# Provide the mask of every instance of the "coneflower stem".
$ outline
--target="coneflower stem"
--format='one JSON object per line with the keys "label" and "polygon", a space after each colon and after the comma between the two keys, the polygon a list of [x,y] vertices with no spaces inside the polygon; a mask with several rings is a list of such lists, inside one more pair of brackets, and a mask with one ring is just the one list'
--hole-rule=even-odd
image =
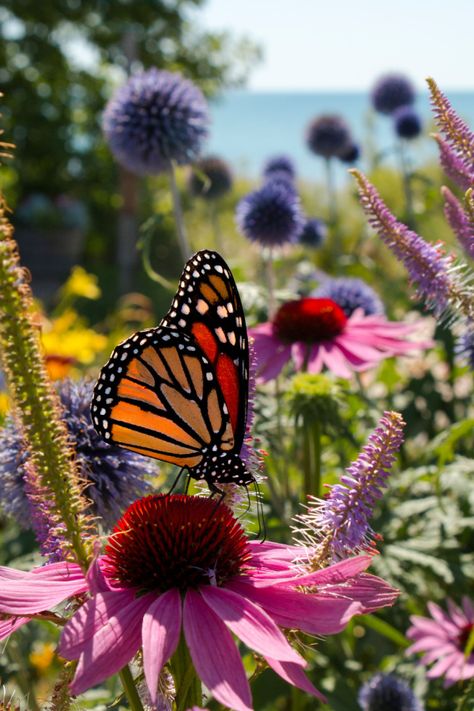
{"label": "coneflower stem", "polygon": [[273,252],[272,248],[269,248],[265,260],[265,265],[268,295],[268,318],[272,319],[275,314],[276,310],[275,285],[274,263]]}
{"label": "coneflower stem", "polygon": [[313,472],[312,489],[311,494],[319,498],[321,495],[321,457],[322,453],[321,440],[321,423],[317,420],[313,422],[312,430],[313,450]]}
{"label": "coneflower stem", "polygon": [[184,263],[188,260],[191,255],[191,252],[186,233],[179,191],[177,186],[174,165],[172,161],[170,161],[168,171],[175,220],[177,239]]}
{"label": "coneflower stem", "polygon": [[176,711],[184,711],[195,706],[201,707],[202,703],[202,688],[200,680],[197,675],[183,635],[171,660],[171,670],[174,678],[176,693],[175,701],[176,705]]}
{"label": "coneflower stem", "polygon": [[144,711],[144,709],[139,695],[130,669],[127,664],[119,673],[119,675],[124,691],[132,711]]}

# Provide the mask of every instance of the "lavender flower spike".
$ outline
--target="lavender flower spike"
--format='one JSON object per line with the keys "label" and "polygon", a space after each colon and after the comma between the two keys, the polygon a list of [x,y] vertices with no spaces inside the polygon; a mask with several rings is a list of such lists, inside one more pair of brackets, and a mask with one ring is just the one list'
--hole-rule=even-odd
{"label": "lavender flower spike", "polygon": [[474,185],[474,168],[471,170],[448,143],[438,134],[433,134],[433,138],[438,142],[440,162],[446,175],[464,191],[465,191]]}
{"label": "lavender flower spike", "polygon": [[435,116],[435,120],[439,129],[444,135],[449,145],[453,148],[470,172],[474,173],[474,134],[467,125],[458,115],[452,107],[446,96],[441,92],[436,83],[432,78],[428,78],[427,82],[430,90],[432,103]]}
{"label": "lavender flower spike", "polygon": [[459,242],[469,257],[474,260],[474,201],[473,190],[469,189],[466,194],[465,198],[467,209],[466,211],[461,204],[451,191],[445,185],[440,189],[445,200],[444,207],[444,213],[447,220],[455,234]]}
{"label": "lavender flower spike", "polygon": [[452,319],[460,313],[469,319],[474,319],[474,293],[468,283],[468,278],[462,278],[461,267],[455,264],[451,256],[444,254],[443,245],[428,243],[419,235],[397,220],[387,207],[374,187],[363,174],[356,170],[351,170],[358,183],[361,203],[372,227],[407,269],[411,281],[416,284],[417,297],[421,300],[439,316],[447,316]]}
{"label": "lavender flower spike", "polygon": [[330,487],[330,492],[324,500],[310,497],[307,512],[296,517],[299,526],[295,531],[312,550],[311,559],[319,563],[328,559],[344,559],[369,546],[373,535],[369,522],[376,502],[382,495],[397,452],[402,443],[404,422],[402,416],[396,412],[385,412],[376,428],[370,435],[357,460],[350,465],[341,479],[341,483]]}

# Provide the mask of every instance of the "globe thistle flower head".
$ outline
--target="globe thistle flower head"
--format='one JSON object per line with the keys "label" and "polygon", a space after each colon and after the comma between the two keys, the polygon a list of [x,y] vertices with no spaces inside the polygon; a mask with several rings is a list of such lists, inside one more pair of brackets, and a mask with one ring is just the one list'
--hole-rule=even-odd
{"label": "globe thistle flower head", "polygon": [[315,249],[321,247],[324,242],[326,241],[328,232],[326,224],[321,220],[317,218],[308,218],[305,223],[302,231],[299,237],[299,242],[304,245]]}
{"label": "globe thistle flower head", "polygon": [[409,140],[413,139],[419,136],[422,130],[422,124],[420,116],[416,110],[410,105],[400,107],[393,112],[394,129],[397,135],[401,138]]}
{"label": "globe thistle flower head", "polygon": [[236,220],[238,228],[249,240],[259,243],[262,247],[277,247],[289,243],[294,243],[298,238],[304,226],[304,221],[299,198],[294,189],[284,181],[278,180],[269,180],[263,187],[250,193],[239,202],[236,212]]}
{"label": "globe thistle flower head", "polygon": [[358,161],[361,154],[361,150],[359,145],[355,143],[350,143],[341,153],[338,157],[341,162],[345,164],[352,164]]}
{"label": "globe thistle flower head", "polygon": [[415,92],[410,80],[401,74],[393,73],[381,77],[376,83],[372,91],[371,97],[373,106],[379,113],[391,115],[399,107],[413,104],[415,99]]}
{"label": "globe thistle flower head", "polygon": [[[72,446],[76,454],[82,478],[86,484],[85,495],[91,500],[91,513],[99,518],[105,527],[111,527],[127,505],[150,489],[145,477],[157,471],[155,465],[147,458],[106,443],[95,431],[89,410],[94,385],[88,381],[76,382],[66,380],[59,383],[59,394]],[[20,433],[11,420],[0,433],[0,504],[7,514],[14,517],[23,528],[30,528],[30,502],[26,485],[28,478],[27,471],[29,458]]]}
{"label": "globe thistle flower head", "polygon": [[208,156],[201,159],[195,164],[196,170],[191,170],[188,183],[189,190],[192,195],[211,201],[220,198],[231,190],[233,182],[233,177],[229,165],[222,159],[216,156]]}
{"label": "globe thistle flower head", "polygon": [[308,148],[314,153],[327,159],[338,156],[344,153],[352,142],[349,128],[343,118],[337,115],[328,115],[330,114],[317,117],[311,121],[307,128],[306,141]]}
{"label": "globe thistle flower head", "polygon": [[423,708],[411,689],[406,683],[394,675],[390,674],[377,673],[367,682],[361,688],[358,697],[359,703],[363,711],[423,711]]}
{"label": "globe thistle flower head", "polygon": [[385,312],[385,308],[378,294],[362,279],[349,277],[342,277],[338,278],[329,278],[323,282],[320,286],[310,294],[317,298],[328,298],[332,300],[340,306],[348,317],[352,315],[357,309],[362,309],[364,315],[369,316],[374,314],[382,316]]}
{"label": "globe thistle flower head", "polygon": [[197,86],[177,73],[152,68],[146,71],[135,74],[116,92],[107,105],[103,117],[103,130],[110,148],[117,161],[128,170],[139,175],[158,174],[167,170],[171,161],[181,164],[187,164],[195,160],[208,133],[209,116],[206,100]]}
{"label": "globe thistle flower head", "polygon": [[285,155],[277,155],[268,159],[264,166],[263,173],[264,179],[271,179],[277,176],[286,177],[289,181],[294,181],[296,177],[296,171],[295,166],[291,158]]}

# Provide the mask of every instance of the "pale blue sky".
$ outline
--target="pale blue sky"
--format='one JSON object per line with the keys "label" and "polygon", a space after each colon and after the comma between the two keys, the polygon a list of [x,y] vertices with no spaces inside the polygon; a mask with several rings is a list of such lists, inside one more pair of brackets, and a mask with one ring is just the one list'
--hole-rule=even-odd
{"label": "pale blue sky", "polygon": [[432,75],[443,89],[474,89],[474,0],[331,0],[208,0],[198,15],[199,23],[210,29],[227,29],[236,34],[246,34],[260,44],[264,51],[264,60],[251,72],[248,87],[257,90],[368,89],[381,73],[396,70],[405,73],[421,88],[427,75]]}

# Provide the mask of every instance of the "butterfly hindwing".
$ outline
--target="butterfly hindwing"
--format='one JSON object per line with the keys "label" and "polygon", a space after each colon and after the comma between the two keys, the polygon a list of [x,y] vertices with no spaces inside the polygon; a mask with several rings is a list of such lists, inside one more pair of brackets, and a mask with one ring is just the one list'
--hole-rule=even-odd
{"label": "butterfly hindwing", "polygon": [[139,453],[195,470],[196,478],[205,478],[206,469],[198,467],[214,453],[229,453],[236,447],[228,411],[212,366],[193,339],[177,330],[161,327],[139,332],[117,346],[102,372],[94,391],[91,411],[95,427],[107,441]]}
{"label": "butterfly hindwing", "polygon": [[193,338],[212,365],[221,392],[227,407],[234,435],[235,449],[239,453],[245,434],[246,428],[248,393],[248,371],[249,367],[248,342],[245,319],[240,299],[234,279],[226,263],[219,254],[210,250],[202,250],[194,255],[187,263],[180,280],[177,293],[170,309],[160,325],[165,327],[178,330]]}

